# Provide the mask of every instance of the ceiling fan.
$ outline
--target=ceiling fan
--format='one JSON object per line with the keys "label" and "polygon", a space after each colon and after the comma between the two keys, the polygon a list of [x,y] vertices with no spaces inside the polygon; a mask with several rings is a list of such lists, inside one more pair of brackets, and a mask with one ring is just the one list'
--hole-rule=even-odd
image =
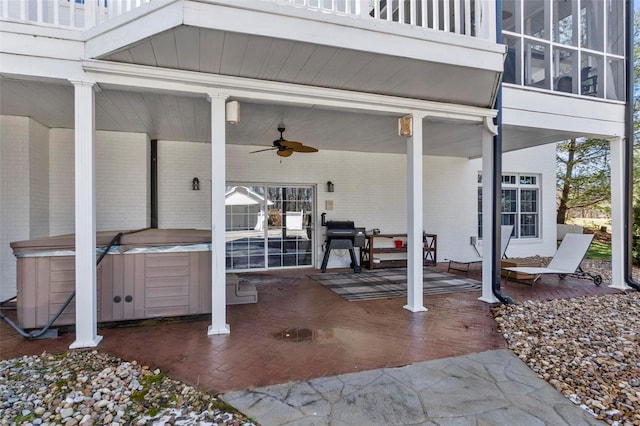
{"label": "ceiling fan", "polygon": [[265,152],[263,151],[277,150],[276,155],[283,157],[287,157],[292,156],[293,152],[308,153],[317,152],[319,149],[305,145],[300,142],[284,140],[283,136],[283,132],[286,130],[284,126],[280,125],[277,129],[280,134],[280,138],[273,141],[273,147],[259,150],[250,152],[250,153]]}

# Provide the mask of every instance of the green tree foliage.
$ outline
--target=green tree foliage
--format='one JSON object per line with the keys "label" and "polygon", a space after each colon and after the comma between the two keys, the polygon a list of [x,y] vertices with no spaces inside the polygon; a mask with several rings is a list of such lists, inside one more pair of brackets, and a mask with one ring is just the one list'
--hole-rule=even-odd
{"label": "green tree foliage", "polygon": [[633,179],[633,233],[633,259],[635,264],[640,264],[640,12],[636,12],[634,16],[634,93],[633,105],[634,107],[633,137],[634,155],[633,160],[634,164]]}
{"label": "green tree foliage", "polygon": [[634,16],[634,98],[633,102],[634,108],[634,121],[633,125],[634,133],[634,165],[633,180],[634,184],[633,217],[633,255],[634,263],[640,263],[640,149],[639,145],[640,141],[640,98],[639,94],[640,84],[640,12],[636,12]]}
{"label": "green tree foliage", "polygon": [[558,144],[556,153],[557,167],[557,182],[559,197],[557,216],[557,224],[564,224],[571,209],[589,208],[606,211],[610,197],[610,145],[608,141],[599,139],[572,139]]}

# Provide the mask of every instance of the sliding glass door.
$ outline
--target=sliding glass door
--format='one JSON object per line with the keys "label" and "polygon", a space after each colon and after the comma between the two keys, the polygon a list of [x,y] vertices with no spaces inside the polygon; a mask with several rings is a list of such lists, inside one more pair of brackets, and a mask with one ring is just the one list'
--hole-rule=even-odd
{"label": "sliding glass door", "polygon": [[226,211],[226,270],[242,270],[305,266],[311,266],[313,262],[313,232],[314,190],[313,186],[300,186],[229,184],[226,189],[225,201]]}

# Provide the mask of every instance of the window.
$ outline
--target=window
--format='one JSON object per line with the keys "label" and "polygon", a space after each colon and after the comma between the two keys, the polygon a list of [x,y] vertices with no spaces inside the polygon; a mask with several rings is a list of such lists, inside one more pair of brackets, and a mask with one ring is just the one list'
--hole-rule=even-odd
{"label": "window", "polygon": [[503,77],[503,82],[538,89],[624,102],[626,96],[625,79],[624,23],[626,14],[625,3],[621,0],[504,0],[502,14],[503,43],[507,46]]}
{"label": "window", "polygon": [[[509,174],[502,175],[501,207],[501,225],[514,225],[514,231],[513,238],[539,238],[540,234],[540,198],[539,175],[523,174]],[[482,175],[478,173],[478,235],[482,239]]]}

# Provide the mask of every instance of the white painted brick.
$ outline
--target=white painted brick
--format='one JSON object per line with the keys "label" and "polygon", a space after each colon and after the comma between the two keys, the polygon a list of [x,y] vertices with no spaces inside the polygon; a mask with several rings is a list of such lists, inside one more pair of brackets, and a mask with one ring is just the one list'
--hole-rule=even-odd
{"label": "white painted brick", "polygon": [[26,117],[0,116],[0,282],[0,301],[16,295],[16,262],[9,244],[13,241],[25,240],[35,236],[45,235],[48,228],[47,162],[47,146],[48,132],[46,128]]}
{"label": "white painted brick", "polygon": [[[138,133],[112,132],[97,131],[96,139],[96,230],[117,230],[142,228],[148,226],[148,221],[149,143],[146,135]],[[51,235],[55,235],[74,232],[74,147],[73,130],[61,129],[51,129],[50,176],[51,204],[50,213]]]}
{"label": "white painted brick", "polygon": [[[211,229],[210,205],[211,183],[211,145],[203,143],[191,143],[168,141],[158,141],[158,227],[163,228],[188,228]],[[196,191],[192,190],[192,181],[193,177],[198,177],[200,184],[200,190]]]}

